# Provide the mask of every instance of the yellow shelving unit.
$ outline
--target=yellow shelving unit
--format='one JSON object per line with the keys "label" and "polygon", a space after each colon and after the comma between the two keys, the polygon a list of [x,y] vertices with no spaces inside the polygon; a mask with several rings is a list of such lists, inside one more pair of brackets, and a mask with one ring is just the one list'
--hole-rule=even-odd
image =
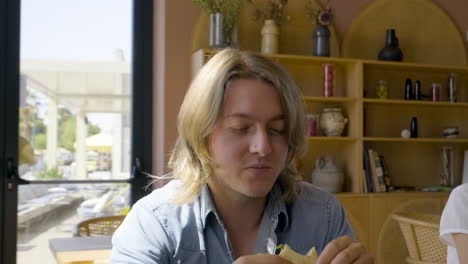
{"label": "yellow shelving unit", "polygon": [[[455,151],[455,170],[459,178],[463,150],[468,148],[468,110],[468,67],[431,65],[412,63],[375,61],[345,58],[337,58],[276,54],[267,56],[280,64],[291,74],[303,93],[306,113],[320,113],[324,107],[340,107],[349,121],[342,137],[327,137],[321,136],[309,138],[309,152],[302,162],[303,179],[310,181],[310,176],[314,168],[315,159],[324,155],[332,155],[344,167],[346,176],[344,192],[363,193],[363,149],[371,148],[384,155],[394,184],[404,186],[425,187],[439,184],[439,146],[452,145]],[[423,95],[429,95],[431,91],[431,83],[437,82],[442,84],[441,102],[404,100],[404,86],[407,78],[421,81]],[[324,63],[333,63],[335,67],[335,88],[333,97],[323,97],[323,67]],[[446,89],[449,74],[453,72],[459,74],[458,102],[452,103],[447,101]],[[194,72],[203,65],[217,51],[209,50],[199,50],[192,55]],[[400,137],[402,129],[409,129],[411,117],[418,118],[419,137],[407,139]],[[388,85],[388,99],[376,99],[375,88],[377,80],[386,80]],[[443,138],[442,132],[445,127],[459,127],[460,137],[453,139]]]}
{"label": "yellow shelving unit", "polygon": [[[388,62],[341,58],[328,58],[279,54],[268,56],[283,66],[292,76],[302,91],[307,113],[320,113],[324,107],[340,107],[349,120],[342,137],[327,137],[323,136],[309,137],[309,151],[301,162],[303,179],[311,182],[311,174],[315,166],[315,161],[319,156],[330,155],[344,168],[345,174],[344,192],[335,195],[342,202],[358,239],[376,256],[380,231],[391,212],[406,202],[417,199],[435,199],[443,205],[448,197],[448,193],[407,192],[385,193],[362,193],[365,175],[363,165],[363,150],[370,148],[384,155],[394,184],[401,186],[427,187],[439,184],[440,148],[448,145],[454,148],[455,172],[458,178],[461,176],[463,151],[468,148],[468,68],[397,62]],[[432,82],[442,83],[443,92],[446,90],[448,77],[451,72],[459,73],[458,103],[447,102],[446,93],[442,92],[442,102],[424,101],[404,101],[404,85],[407,78],[421,81],[423,95],[429,95]],[[335,86],[334,97],[323,97],[322,87],[323,63],[335,63]],[[194,72],[204,64],[216,51],[201,50],[193,54]],[[418,117],[419,138],[400,138],[402,129],[409,129],[411,117]],[[388,84],[388,99],[377,99],[375,92],[376,81],[384,79]],[[443,128],[455,126],[459,128],[460,134],[458,138],[449,139],[442,136]],[[378,258],[375,263],[380,263]]]}

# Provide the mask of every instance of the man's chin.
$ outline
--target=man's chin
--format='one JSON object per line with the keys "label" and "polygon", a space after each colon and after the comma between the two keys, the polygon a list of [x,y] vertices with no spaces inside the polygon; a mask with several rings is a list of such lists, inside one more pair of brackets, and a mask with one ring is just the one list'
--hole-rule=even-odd
{"label": "man's chin", "polygon": [[249,186],[249,187],[244,194],[252,198],[263,198],[267,196],[272,187],[272,185],[269,185],[265,184],[261,186]]}

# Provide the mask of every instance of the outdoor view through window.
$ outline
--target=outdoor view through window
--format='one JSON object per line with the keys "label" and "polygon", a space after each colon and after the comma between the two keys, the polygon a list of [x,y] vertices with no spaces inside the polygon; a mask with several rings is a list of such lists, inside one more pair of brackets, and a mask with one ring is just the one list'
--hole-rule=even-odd
{"label": "outdoor view through window", "polygon": [[[125,183],[99,183],[99,180],[128,179],[130,174],[131,82],[131,50],[132,0],[21,0],[20,62],[19,143],[19,176],[25,180],[38,181],[63,180],[63,183],[49,184],[28,184],[19,186],[17,264],[40,263],[57,263],[49,248],[49,239],[73,236],[79,222],[94,217],[125,214],[129,207],[129,185]],[[95,180],[96,182],[81,184],[66,183],[70,180]]]}

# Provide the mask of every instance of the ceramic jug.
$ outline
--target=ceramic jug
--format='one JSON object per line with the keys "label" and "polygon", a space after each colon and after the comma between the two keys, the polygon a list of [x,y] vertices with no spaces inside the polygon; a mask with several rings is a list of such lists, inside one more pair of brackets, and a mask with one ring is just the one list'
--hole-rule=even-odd
{"label": "ceramic jug", "polygon": [[344,178],[344,173],[342,169],[337,166],[332,158],[328,156],[324,156],[326,157],[321,157],[316,160],[315,168],[312,174],[312,183],[330,192],[341,192]]}
{"label": "ceramic jug", "polygon": [[326,136],[341,136],[345,127],[345,126],[348,121],[348,119],[344,117],[343,113],[341,108],[324,108],[320,116],[320,121],[319,121],[321,129]]}

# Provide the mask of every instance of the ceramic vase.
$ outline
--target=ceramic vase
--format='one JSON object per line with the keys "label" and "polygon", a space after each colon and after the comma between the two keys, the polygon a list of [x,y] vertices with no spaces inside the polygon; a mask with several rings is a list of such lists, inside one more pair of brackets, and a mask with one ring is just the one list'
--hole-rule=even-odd
{"label": "ceramic vase", "polygon": [[403,54],[400,48],[399,49],[398,39],[396,36],[395,30],[393,29],[388,29],[386,35],[387,33],[386,38],[385,47],[379,52],[378,57],[379,60],[388,61],[402,61],[403,59]]}
{"label": "ceramic vase", "polygon": [[312,174],[312,183],[330,192],[341,192],[343,184],[344,178],[344,173],[342,169],[337,166],[332,158],[328,156],[324,156],[326,157],[321,157],[317,159],[315,164],[315,168]]}
{"label": "ceramic vase", "polygon": [[214,13],[210,14],[210,35],[209,44],[210,48],[217,49],[224,48],[225,46],[225,42],[223,26],[223,14],[221,13]]}
{"label": "ceramic vase", "polygon": [[343,113],[341,108],[324,108],[320,116],[320,127],[324,135],[332,137],[333,136],[341,136],[348,121],[348,119],[344,117]]}
{"label": "ceramic vase", "polygon": [[261,52],[267,54],[273,54],[278,53],[279,31],[278,27],[275,22],[274,20],[265,20],[264,25],[261,31],[262,37],[262,39]]}

